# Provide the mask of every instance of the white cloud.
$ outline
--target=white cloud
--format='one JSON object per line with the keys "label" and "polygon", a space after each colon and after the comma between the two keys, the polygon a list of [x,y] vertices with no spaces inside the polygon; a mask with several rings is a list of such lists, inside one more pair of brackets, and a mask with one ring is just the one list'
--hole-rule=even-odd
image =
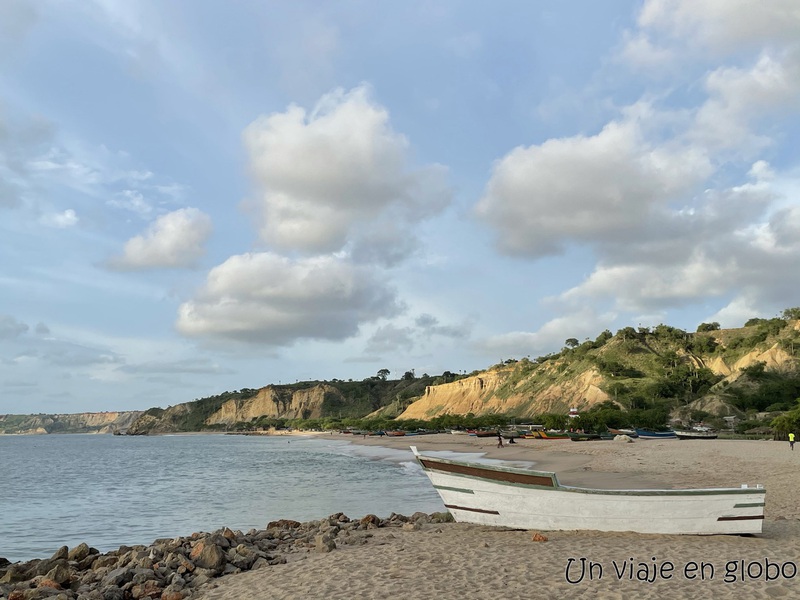
{"label": "white cloud", "polygon": [[142,217],[146,217],[152,214],[154,209],[150,202],[146,201],[141,191],[126,189],[117,193],[115,198],[107,201],[108,205],[116,208],[120,208],[134,213]]}
{"label": "white cloud", "polygon": [[119,270],[136,270],[158,268],[181,268],[194,266],[205,253],[204,245],[212,233],[212,224],[209,216],[195,208],[185,208],[160,216],[143,234],[130,239],[125,245],[123,255],[109,260],[108,267]]}
{"label": "white cloud", "polygon": [[688,137],[710,149],[739,149],[747,154],[772,143],[772,139],[754,131],[753,127],[764,121],[775,121],[788,112],[797,112],[800,108],[800,54],[796,54],[783,61],[764,53],[752,68],[721,67],[709,73],[705,83],[709,98],[698,110],[693,128]]}
{"label": "white cloud", "polygon": [[391,289],[372,271],[354,266],[341,259],[329,256],[294,260],[271,253],[254,253],[232,257],[210,271],[204,288],[193,299],[181,305],[176,326],[181,334],[257,343],[272,346],[289,346],[299,339],[341,340],[357,335],[360,324],[395,315],[400,308]]}
{"label": "white cloud", "polygon": [[355,230],[390,213],[409,223],[415,223],[440,211],[449,201],[449,192],[443,182],[444,170],[437,166],[414,171],[408,167],[409,144],[405,137],[393,131],[389,124],[388,112],[369,98],[369,89],[363,86],[346,93],[340,90],[324,96],[311,113],[293,105],[287,111],[260,118],[245,128],[244,139],[250,159],[250,169],[258,187],[256,197],[249,203],[257,215],[260,238],[266,244],[280,250],[308,252],[333,252],[342,250]]}
{"label": "white cloud", "polygon": [[46,226],[60,229],[64,229],[72,227],[78,224],[79,220],[75,211],[71,209],[68,209],[60,213],[49,213],[42,216],[40,220]]}
{"label": "white cloud", "polygon": [[609,123],[598,135],[551,139],[540,145],[516,148],[496,163],[484,194],[477,207],[477,214],[496,230],[498,247],[505,253],[534,257],[561,252],[566,242],[601,243],[639,236],[641,222],[648,220],[655,210],[689,190],[711,173],[709,160],[701,151],[677,144],[655,144],[646,140],[637,118],[627,118]]}
{"label": "white cloud", "polygon": [[477,343],[483,351],[496,353],[499,360],[508,358],[540,354],[563,346],[565,340],[574,337],[597,336],[598,332],[603,330],[612,319],[612,315],[599,315],[593,310],[589,308],[583,308],[562,316],[554,318],[547,322],[536,332],[516,331],[490,337]]}
{"label": "white cloud", "polygon": [[800,8],[795,0],[771,0],[764,2],[754,2],[750,0],[646,0],[638,18],[638,23],[641,28],[662,33],[684,44],[688,43],[700,45],[715,52],[731,52],[766,43],[797,43],[800,29]]}

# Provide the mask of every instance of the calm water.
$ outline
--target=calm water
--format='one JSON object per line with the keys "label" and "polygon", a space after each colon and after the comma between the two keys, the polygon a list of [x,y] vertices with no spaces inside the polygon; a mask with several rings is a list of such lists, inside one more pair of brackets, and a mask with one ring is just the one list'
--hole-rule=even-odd
{"label": "calm water", "polygon": [[341,511],[353,519],[371,513],[383,517],[395,512],[409,515],[416,511],[431,512],[445,510],[439,497],[409,452],[361,446],[334,439],[209,435],[185,435],[145,437],[98,435],[52,435],[44,436],[0,436],[0,556],[14,561],[48,557],[60,546],[86,542],[104,552],[126,544],[148,544],[157,538],[187,535],[195,531],[212,531],[224,526],[236,529],[264,528],[267,522],[281,518],[309,521]]}

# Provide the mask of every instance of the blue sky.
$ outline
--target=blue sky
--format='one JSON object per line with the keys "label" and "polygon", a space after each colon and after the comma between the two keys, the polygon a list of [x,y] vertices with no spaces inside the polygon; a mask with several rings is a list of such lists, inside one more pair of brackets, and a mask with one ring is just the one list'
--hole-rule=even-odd
{"label": "blue sky", "polygon": [[770,317],[800,303],[800,144],[800,7],[795,0],[677,0],[550,2],[210,2],[4,0],[0,5],[0,413],[75,412],[163,407],[230,390],[312,379],[363,379],[386,367],[392,375],[481,370],[507,358],[535,357],[560,349],[567,338],[593,338],[605,329],[665,323],[693,331],[702,321],[737,327],[753,316]]}

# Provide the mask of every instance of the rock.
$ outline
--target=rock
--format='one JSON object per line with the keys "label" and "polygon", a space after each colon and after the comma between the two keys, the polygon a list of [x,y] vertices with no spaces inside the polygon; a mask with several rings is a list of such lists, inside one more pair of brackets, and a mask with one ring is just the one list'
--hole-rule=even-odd
{"label": "rock", "polygon": [[2,578],[0,578],[0,584],[21,582],[28,579],[26,571],[19,564],[14,564],[8,567]]}
{"label": "rock", "polygon": [[90,549],[87,543],[82,543],[70,550],[67,557],[71,561],[75,561],[79,562],[83,560],[90,555]]}
{"label": "rock", "polygon": [[535,532],[532,536],[532,538],[531,538],[533,542],[547,542],[548,538],[545,536],[537,532]]}
{"label": "rock", "polygon": [[326,553],[336,549],[336,543],[333,537],[328,534],[322,534],[316,536],[315,541],[315,552],[321,552]]}
{"label": "rock", "polygon": [[225,554],[219,546],[201,542],[192,550],[190,557],[196,566],[214,571],[218,573],[224,569],[226,562]]}
{"label": "rock", "polygon": [[134,570],[123,567],[119,567],[109,572],[101,581],[101,587],[119,587],[131,581],[134,575]]}
{"label": "rock", "polygon": [[51,558],[51,560],[67,559],[69,555],[69,548],[66,546],[61,546],[55,553]]}
{"label": "rock", "polygon": [[381,521],[376,515],[372,514],[368,514],[359,520],[360,525],[368,529],[375,528],[379,527]]}
{"label": "rock", "polygon": [[40,581],[37,587],[43,588],[42,587],[55,589],[59,590],[63,589],[61,585],[56,581],[52,579],[46,577]]}
{"label": "rock", "polygon": [[627,435],[623,434],[619,434],[621,435],[616,435],[613,439],[614,442],[627,443],[633,443],[633,439]]}
{"label": "rock", "polygon": [[3,568],[11,564],[11,562],[7,559],[3,557],[0,557],[0,568]]}
{"label": "rock", "polygon": [[405,531],[419,531],[422,527],[422,523],[419,521],[404,523],[401,528]]}
{"label": "rock", "polygon": [[54,568],[47,572],[45,576],[46,579],[55,581],[62,585],[70,583],[72,573],[68,567],[62,564],[57,564]]}
{"label": "rock", "polygon": [[157,581],[153,580],[148,580],[140,584],[133,585],[130,589],[131,596],[135,600],[146,598],[160,598],[163,590]]}
{"label": "rock", "polygon": [[183,600],[184,596],[183,592],[179,590],[169,590],[168,588],[164,590],[161,596],[161,600]]}
{"label": "rock", "polygon": [[116,586],[108,586],[103,589],[103,600],[125,600],[124,593],[122,589]]}
{"label": "rock", "polygon": [[105,556],[101,556],[97,558],[92,562],[91,567],[94,570],[104,567],[109,567],[116,564],[118,558],[110,554]]}
{"label": "rock", "polygon": [[292,529],[300,527],[301,523],[291,520],[281,519],[281,520],[269,522],[267,525],[266,529],[271,529],[275,528],[282,529]]}
{"label": "rock", "polygon": [[25,594],[22,590],[16,589],[15,589],[8,594],[8,600],[25,600]]}
{"label": "rock", "polygon": [[[69,568],[68,562],[66,558],[52,558],[50,559],[43,560],[38,563],[29,575],[32,573],[32,576],[45,575],[56,567],[61,566],[65,568]],[[62,549],[67,547],[65,545]]]}

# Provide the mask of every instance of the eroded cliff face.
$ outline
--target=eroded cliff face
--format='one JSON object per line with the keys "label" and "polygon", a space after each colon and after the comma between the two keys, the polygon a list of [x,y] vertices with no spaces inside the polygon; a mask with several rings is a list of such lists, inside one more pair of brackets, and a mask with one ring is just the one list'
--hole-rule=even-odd
{"label": "eroded cliff face", "polygon": [[[584,409],[610,398],[600,387],[604,377],[592,368],[570,379],[550,381],[544,379],[531,390],[528,380],[522,379],[514,385],[509,383],[513,375],[513,368],[492,370],[447,384],[427,387],[423,397],[409,406],[398,418],[428,420],[440,415],[472,413],[478,415],[497,413],[513,414],[522,417],[551,412],[566,412],[572,407]],[[542,374],[547,375],[547,369]]]}
{"label": "eroded cliff face", "polygon": [[765,363],[765,369],[769,371],[782,371],[796,368],[797,360],[776,344],[766,350],[755,350],[746,354],[731,364],[727,364],[723,358],[718,356],[706,361],[704,365],[716,374],[725,376],[728,381],[733,381],[741,375],[741,369],[748,367],[760,362]]}
{"label": "eroded cliff face", "polygon": [[260,389],[258,394],[245,400],[230,400],[224,403],[219,410],[210,416],[206,421],[207,425],[223,424],[230,425],[239,422],[248,422],[261,416],[280,418],[319,418],[323,416],[325,408],[344,400],[338,389],[325,384],[320,384],[306,389],[292,390],[280,387],[270,386]]}
{"label": "eroded cliff face", "polygon": [[39,415],[0,415],[0,433],[29,434],[64,433],[110,433],[127,430],[134,421],[141,415],[141,411],[114,411],[109,412]]}

